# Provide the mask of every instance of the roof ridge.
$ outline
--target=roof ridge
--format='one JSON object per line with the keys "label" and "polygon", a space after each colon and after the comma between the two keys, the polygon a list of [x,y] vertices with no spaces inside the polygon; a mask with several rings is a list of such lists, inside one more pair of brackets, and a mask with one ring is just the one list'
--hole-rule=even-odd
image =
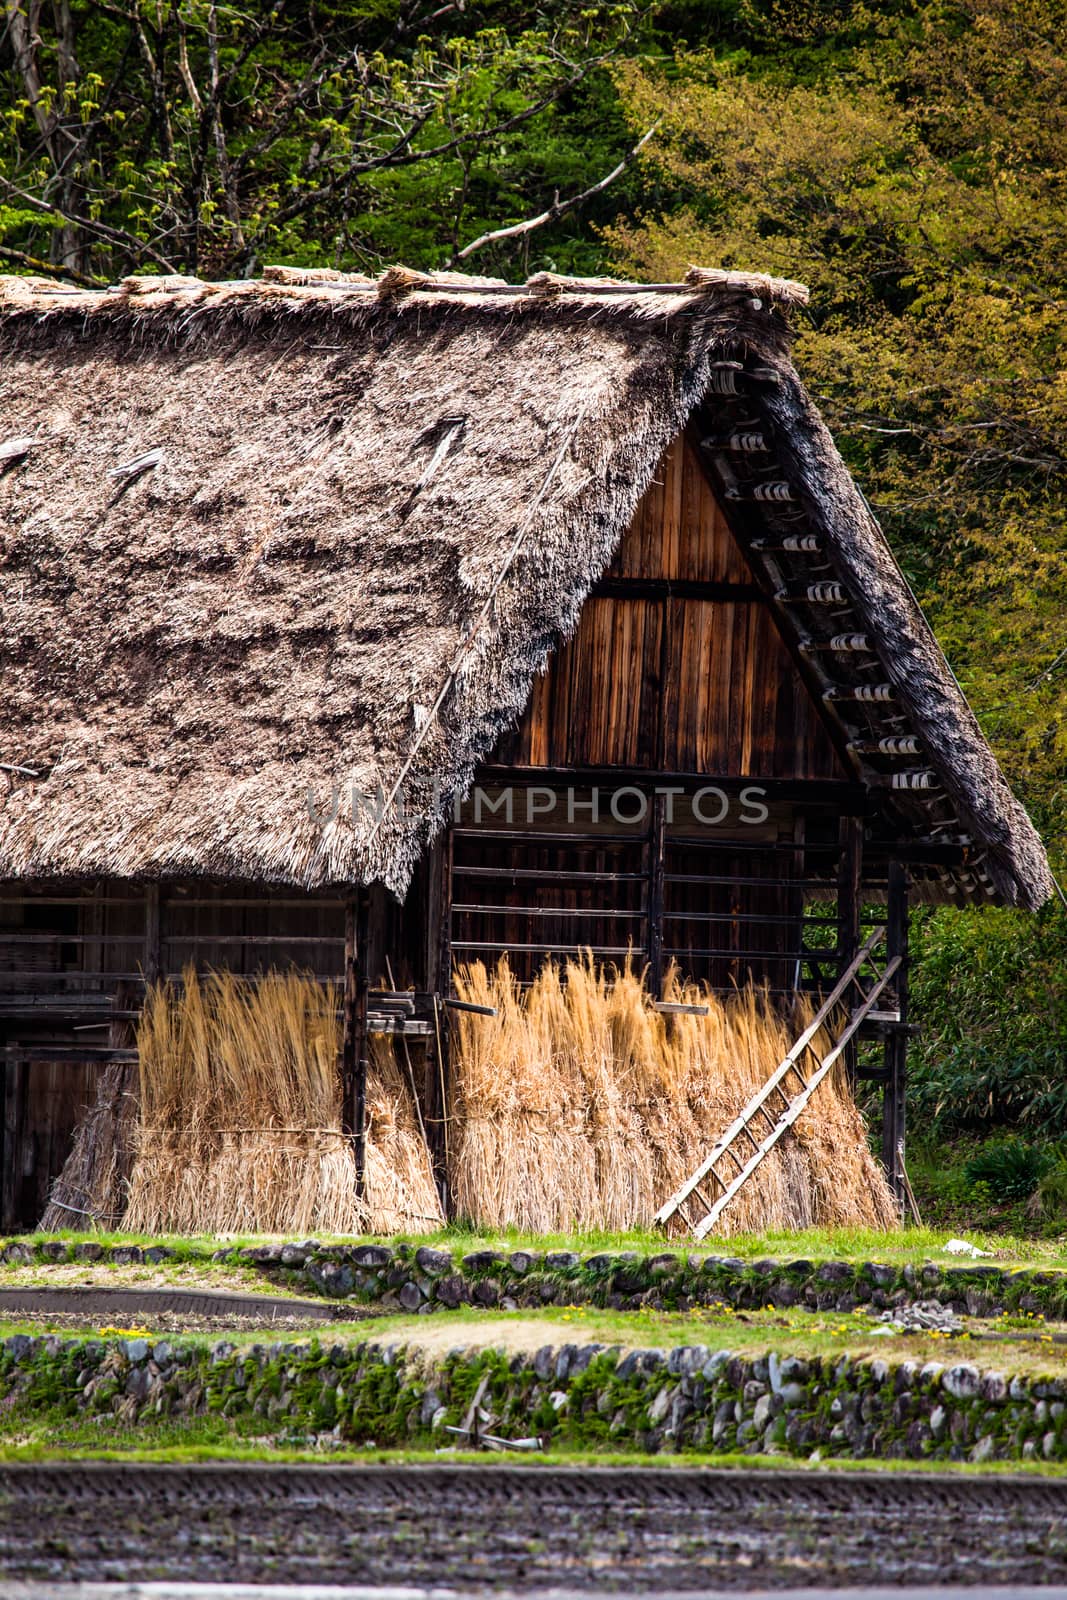
{"label": "roof ridge", "polygon": [[381,301],[393,301],[420,293],[468,296],[544,298],[666,295],[691,298],[738,294],[784,306],[807,305],[810,294],[805,284],[756,272],[691,266],[680,282],[648,283],[603,277],[573,277],[542,271],[520,283],[447,271],[423,272],[397,263],[375,278],[325,267],[294,267],[278,264],[264,266],[261,278],[215,281],[179,274],[127,276],[118,283],[93,291],[46,278],[0,275],[0,306],[19,307],[31,302],[75,296],[84,301],[118,297],[158,300],[191,294],[266,295],[299,298],[326,295],[373,295]]}

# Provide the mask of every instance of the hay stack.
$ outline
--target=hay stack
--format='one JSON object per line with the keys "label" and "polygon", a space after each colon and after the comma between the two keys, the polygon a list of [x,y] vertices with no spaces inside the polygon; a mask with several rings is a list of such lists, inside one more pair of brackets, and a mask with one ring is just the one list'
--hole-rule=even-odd
{"label": "hay stack", "polygon": [[357,1196],[353,1152],[341,1126],[339,997],[335,988],[296,973],[267,975],[252,982],[221,971],[201,981],[190,968],[180,992],[167,983],[150,990],[138,1032],[141,1113],[124,1227],[144,1232],[346,1233],[428,1228],[441,1222],[440,1206],[411,1098],[391,1062],[375,1051],[367,1084],[368,1119],[365,1198]]}
{"label": "hay stack", "polygon": [[[477,963],[456,974],[460,997],[498,1009],[493,1019],[460,1012],[454,1062],[459,1136],[452,1142],[451,1182],[458,1212],[483,1226],[555,1231],[578,1227],[624,1229],[646,1225],[778,1064],[812,1013],[802,1001],[786,1020],[757,992],[747,990],[725,1001],[669,974],[666,999],[709,1007],[707,1016],[664,1016],[653,1009],[641,978],[633,969],[598,970],[590,960],[546,967],[525,995],[504,961],[491,973]],[[735,1198],[720,1223],[720,1233],[844,1224],[891,1227],[897,1215],[882,1173],[868,1150],[863,1123],[842,1077],[830,1075],[806,1111]]]}

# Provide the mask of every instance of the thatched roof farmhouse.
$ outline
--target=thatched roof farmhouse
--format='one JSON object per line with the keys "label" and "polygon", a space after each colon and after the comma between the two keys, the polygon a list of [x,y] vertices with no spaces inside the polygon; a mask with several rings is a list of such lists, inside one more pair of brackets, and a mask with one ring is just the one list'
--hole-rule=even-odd
{"label": "thatched roof farmhouse", "polygon": [[[0,950],[11,954],[0,1010],[10,1060],[101,1064],[120,1051],[116,1034],[86,1052],[86,1018],[135,1018],[144,980],[192,961],[247,972],[285,961],[349,980],[345,1071],[359,1075],[371,982],[447,997],[454,963],[506,952],[529,977],[545,957],[582,946],[610,960],[633,948],[657,994],[670,961],[716,989],[754,981],[779,994],[825,985],[859,947],[862,905],[883,901],[901,942],[905,899],[1038,908],[1053,889],[1043,846],[1009,787],[900,570],[790,360],[790,314],[807,299],[802,285],[755,275],[693,269],[682,283],[655,286],[539,276],[522,285],[394,268],[377,280],[276,267],[255,283],[139,278],[97,293],[30,278],[0,279]],[[571,809],[514,820],[501,795],[514,783]],[[835,901],[836,939],[814,955],[804,940],[815,907]],[[612,782],[636,794],[639,828],[594,798]],[[473,784],[493,797],[489,815],[471,814]],[[903,1094],[903,1044],[894,1044],[893,1093]],[[759,787],[759,825],[736,804]],[[702,797],[718,784],[725,801],[712,820]]]}

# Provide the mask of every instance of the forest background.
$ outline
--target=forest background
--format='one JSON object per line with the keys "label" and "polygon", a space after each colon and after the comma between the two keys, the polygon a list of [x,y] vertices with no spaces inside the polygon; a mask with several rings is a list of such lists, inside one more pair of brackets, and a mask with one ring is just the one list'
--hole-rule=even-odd
{"label": "forest background", "polygon": [[[582,7],[567,0],[311,0],[6,0],[0,48],[0,271],[62,271],[80,283],[105,283],[131,272],[177,271],[234,279],[275,261],[377,271],[393,261],[522,277],[537,270],[675,280],[691,262],[780,273],[811,286],[812,310],[799,329],[796,361],[888,535],[994,748],[1044,836],[1062,882],[1067,859],[1067,0],[685,0]],[[1018,1143],[1067,1137],[1067,912],[1054,900],[1041,914],[926,912],[917,921],[913,1125],[930,1147],[1010,1134]]]}

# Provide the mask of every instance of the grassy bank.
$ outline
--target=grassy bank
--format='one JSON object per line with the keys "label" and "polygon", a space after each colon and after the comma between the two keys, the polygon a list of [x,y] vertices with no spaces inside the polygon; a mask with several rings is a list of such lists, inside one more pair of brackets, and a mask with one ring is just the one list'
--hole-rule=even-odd
{"label": "grassy bank", "polygon": [[[953,1260],[942,1249],[953,1233],[942,1227],[905,1228],[891,1232],[864,1228],[821,1228],[756,1232],[696,1243],[685,1239],[667,1240],[659,1231],[570,1231],[542,1234],[519,1230],[487,1230],[458,1225],[404,1236],[412,1244],[452,1250],[459,1255],[486,1250],[573,1251],[582,1255],[636,1251],[644,1256],[670,1249],[701,1257],[724,1254],[745,1260],[766,1258],[859,1261],[920,1264],[927,1260]],[[98,1231],[90,1233],[71,1231],[23,1234],[5,1243],[24,1242],[43,1265],[42,1246],[61,1243],[72,1258],[77,1247],[98,1245],[104,1250],[127,1247],[144,1252],[161,1249],[168,1252],[168,1265],[191,1264],[209,1269],[240,1265],[239,1251],[268,1242],[281,1242],[280,1235],[185,1235]],[[1002,1265],[1031,1263],[1067,1268],[1067,1238],[966,1229],[962,1235]],[[359,1235],[359,1241],[396,1245],[396,1237],[370,1233]],[[353,1242],[351,1237],[321,1233],[313,1236],[321,1243]],[[11,1268],[0,1250],[0,1273]]]}
{"label": "grassy bank", "polygon": [[800,1329],[783,1317],[740,1325],[728,1318],[577,1318],[546,1314],[505,1319],[463,1314],[446,1322],[393,1319],[360,1330],[336,1329],[308,1341],[153,1339],[132,1330],[102,1338],[7,1335],[0,1344],[0,1440],[8,1451],[58,1454],[212,1449],[224,1452],[430,1450],[464,1447],[473,1433],[526,1442],[533,1454],[578,1452],[612,1461],[616,1454],[780,1457],[811,1460],[1043,1461],[1067,1465],[1067,1372],[1042,1346],[946,1341],[935,1353],[926,1338],[880,1343],[857,1325]]}

